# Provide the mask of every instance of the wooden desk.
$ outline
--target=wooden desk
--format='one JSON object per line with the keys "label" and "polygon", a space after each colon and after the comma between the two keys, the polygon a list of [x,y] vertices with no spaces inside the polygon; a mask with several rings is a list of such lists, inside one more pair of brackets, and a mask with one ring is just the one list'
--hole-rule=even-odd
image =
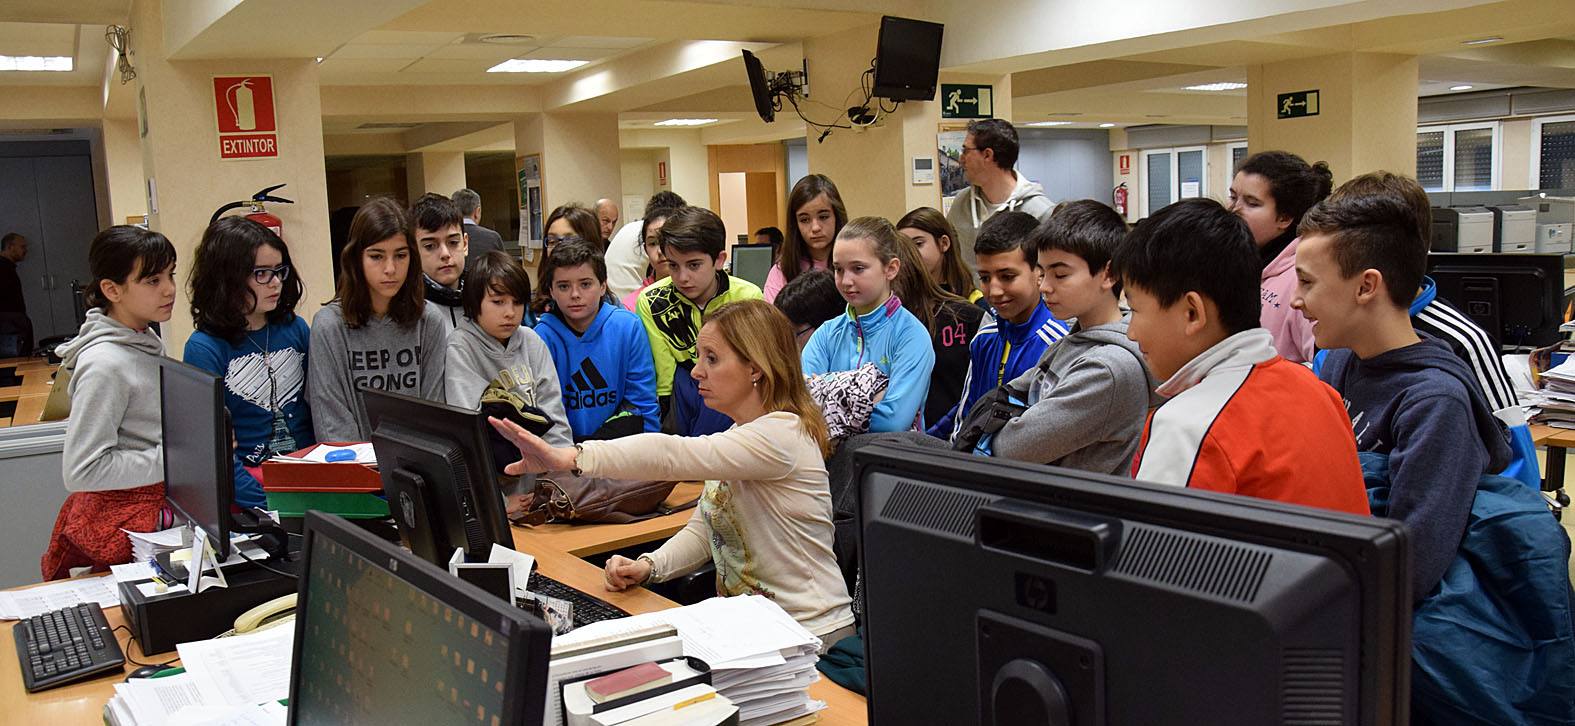
{"label": "wooden desk", "polygon": [[[511,527],[516,549],[533,555],[539,550],[550,550],[562,552],[578,557],[588,557],[628,547],[664,540],[681,530],[688,522],[694,510],[690,508],[667,515],[629,524],[548,524],[531,527],[517,526]],[[671,506],[692,501],[699,495],[704,485],[697,483],[682,483],[677,485],[665,503]]]}
{"label": "wooden desk", "polygon": [[[542,531],[515,528],[515,541],[537,546],[523,548],[535,556],[541,573],[633,614],[669,609],[677,604],[641,587],[621,592],[606,592],[602,570],[567,550],[550,545],[559,540],[601,552],[664,538],[682,527],[691,512],[685,511],[662,518],[674,520],[657,527],[641,527],[657,519],[630,525],[585,525]],[[113,694],[113,684],[120,678],[107,676],[34,694],[25,692],[10,633],[16,621],[0,622],[0,711],[7,723],[48,724],[55,725],[101,723],[103,706]],[[820,713],[820,723],[836,726],[862,726],[868,723],[865,698],[823,678],[808,689],[811,697],[827,702],[828,709]],[[137,668],[129,659],[158,664],[175,658],[175,653],[156,654],[149,659],[131,641],[127,630],[114,633],[128,659],[124,673]],[[110,627],[126,624],[119,607],[105,611]],[[698,492],[698,485],[690,485],[685,485]]]}
{"label": "wooden desk", "polygon": [[1560,428],[1539,424],[1530,426],[1531,434],[1535,445],[1546,447],[1546,464],[1542,489],[1548,492],[1558,492],[1557,500],[1561,507],[1569,505],[1569,498],[1563,491],[1565,483],[1566,454],[1568,449],[1575,448],[1575,430]]}

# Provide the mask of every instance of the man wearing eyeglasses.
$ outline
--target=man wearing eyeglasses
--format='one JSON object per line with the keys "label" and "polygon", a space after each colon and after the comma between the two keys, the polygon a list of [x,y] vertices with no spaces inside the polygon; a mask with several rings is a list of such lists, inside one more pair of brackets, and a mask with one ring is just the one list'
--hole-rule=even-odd
{"label": "man wearing eyeglasses", "polygon": [[463,227],[460,209],[452,200],[437,194],[425,193],[408,210],[422,265],[425,298],[429,304],[439,305],[447,328],[446,332],[452,332],[458,325],[463,315],[461,299],[462,281],[468,246],[468,239]]}
{"label": "man wearing eyeglasses", "polygon": [[954,198],[946,216],[957,232],[962,254],[971,274],[977,269],[973,246],[980,226],[994,214],[1004,211],[1023,211],[1043,221],[1048,218],[1054,206],[1039,183],[1030,181],[1014,171],[1019,152],[1018,135],[1009,122],[998,118],[970,121],[959,159],[969,185]]}

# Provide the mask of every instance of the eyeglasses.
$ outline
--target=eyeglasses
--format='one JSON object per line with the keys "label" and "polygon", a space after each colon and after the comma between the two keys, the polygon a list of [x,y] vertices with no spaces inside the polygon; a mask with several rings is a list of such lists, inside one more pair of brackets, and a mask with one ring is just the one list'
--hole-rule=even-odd
{"label": "eyeglasses", "polygon": [[961,148],[961,152],[959,156],[971,151],[974,152],[978,152],[981,150],[977,147],[970,147],[965,144]]}
{"label": "eyeglasses", "polygon": [[252,276],[254,282],[260,285],[267,285],[272,283],[276,279],[283,281],[288,279],[290,272],[290,265],[281,265],[279,266],[270,268],[262,267],[253,269]]}
{"label": "eyeglasses", "polygon": [[804,325],[796,330],[795,335],[796,338],[801,338],[807,335],[813,334],[817,327],[813,325]]}
{"label": "eyeglasses", "polygon": [[572,234],[563,236],[551,235],[546,235],[543,242],[548,246],[553,246],[561,243],[572,242],[582,242],[583,238],[576,234]]}

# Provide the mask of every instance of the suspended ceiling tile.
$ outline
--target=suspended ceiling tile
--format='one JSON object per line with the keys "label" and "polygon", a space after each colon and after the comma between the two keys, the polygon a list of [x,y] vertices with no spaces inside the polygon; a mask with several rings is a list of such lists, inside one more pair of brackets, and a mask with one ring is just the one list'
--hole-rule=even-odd
{"label": "suspended ceiling tile", "polygon": [[420,58],[432,48],[417,46],[395,45],[376,45],[348,44],[334,51],[328,58],[349,60],[370,59],[404,59],[408,61]]}
{"label": "suspended ceiling tile", "polygon": [[591,48],[564,46],[556,45],[537,49],[516,57],[531,59],[580,60],[590,61],[606,58],[621,53],[623,49],[603,48]]}
{"label": "suspended ceiling tile", "polygon": [[481,59],[458,59],[436,58],[423,58],[403,69],[403,73],[470,73],[479,74],[483,73],[498,62]]}
{"label": "suspended ceiling tile", "polygon": [[411,63],[409,59],[388,58],[380,59],[344,59],[336,57],[331,57],[324,60],[319,67],[322,74],[326,77],[331,78],[340,74],[351,73],[396,73]]}
{"label": "suspended ceiling tile", "polygon": [[0,22],[0,55],[21,56],[75,56],[78,26],[73,24]]}
{"label": "suspended ceiling tile", "polygon": [[601,48],[624,49],[637,47],[645,44],[653,40],[652,38],[590,36],[565,36],[557,39],[555,44],[567,47],[586,48]]}
{"label": "suspended ceiling tile", "polygon": [[463,33],[449,32],[402,31],[378,30],[365,32],[349,41],[354,44],[402,45],[409,44],[433,47],[449,43],[459,38],[463,37]]}
{"label": "suspended ceiling tile", "polygon": [[425,58],[442,59],[466,59],[489,60],[500,62],[531,51],[538,47],[536,44],[514,45],[497,45],[476,43],[446,45],[426,54]]}

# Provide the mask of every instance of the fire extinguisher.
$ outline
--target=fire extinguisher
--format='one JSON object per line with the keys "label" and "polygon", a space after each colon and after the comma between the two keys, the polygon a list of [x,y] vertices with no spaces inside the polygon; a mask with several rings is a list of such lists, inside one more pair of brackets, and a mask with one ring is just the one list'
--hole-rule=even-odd
{"label": "fire extinguisher", "polygon": [[216,210],[210,219],[210,225],[230,210],[246,207],[250,210],[244,218],[260,223],[282,238],[282,219],[266,211],[264,202],[293,204],[292,200],[274,196],[270,194],[286,185],[280,184],[262,189],[247,200],[236,201],[228,203]]}
{"label": "fire extinguisher", "polygon": [[1127,215],[1128,196],[1129,194],[1126,183],[1123,182],[1114,188],[1113,193],[1114,210],[1125,219]]}

